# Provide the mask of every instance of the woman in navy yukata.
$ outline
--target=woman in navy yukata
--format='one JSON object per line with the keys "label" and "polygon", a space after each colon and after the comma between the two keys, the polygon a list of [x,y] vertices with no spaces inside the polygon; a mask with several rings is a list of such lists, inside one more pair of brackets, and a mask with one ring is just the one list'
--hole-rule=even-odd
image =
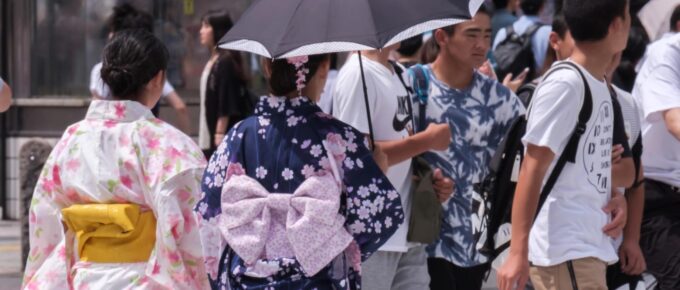
{"label": "woman in navy yukata", "polygon": [[403,221],[403,211],[399,195],[384,175],[380,165],[386,163],[381,153],[371,154],[364,134],[324,113],[315,104],[322,92],[329,68],[328,54],[267,61],[270,95],[261,98],[254,115],[232,128],[209,162],[202,183],[203,196],[196,207],[207,269],[213,288],[220,289],[360,289],[360,264],[386,242]]}

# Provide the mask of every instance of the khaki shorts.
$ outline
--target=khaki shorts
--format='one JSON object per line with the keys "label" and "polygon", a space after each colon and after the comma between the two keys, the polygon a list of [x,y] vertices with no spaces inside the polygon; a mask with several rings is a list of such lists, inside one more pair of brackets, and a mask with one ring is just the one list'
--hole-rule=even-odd
{"label": "khaki shorts", "polygon": [[530,269],[530,277],[535,289],[540,290],[607,290],[606,277],[606,272],[607,264],[596,258],[583,258],[562,263],[554,266],[544,267],[532,266]]}

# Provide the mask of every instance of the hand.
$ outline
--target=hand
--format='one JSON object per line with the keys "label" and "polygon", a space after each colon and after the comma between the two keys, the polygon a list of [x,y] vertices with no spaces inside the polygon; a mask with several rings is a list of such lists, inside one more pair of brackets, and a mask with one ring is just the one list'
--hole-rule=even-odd
{"label": "hand", "polygon": [[220,146],[225,136],[225,134],[223,133],[216,133],[214,136],[214,145],[218,147]]}
{"label": "hand", "polygon": [[619,250],[619,253],[621,265],[621,270],[626,274],[634,276],[639,275],[646,270],[646,262],[638,242],[624,239],[624,241]]}
{"label": "hand", "polygon": [[529,278],[529,264],[527,256],[517,255],[510,251],[508,258],[502,266],[497,272],[497,287],[501,290],[505,290],[524,289]]}
{"label": "hand", "polygon": [[444,177],[440,168],[436,168],[433,173],[433,186],[435,190],[438,199],[442,204],[449,199],[453,195],[454,187],[454,182],[449,178]]}
{"label": "hand", "polygon": [[521,86],[524,82],[529,72],[529,68],[525,68],[517,77],[513,79],[513,74],[511,73],[507,74],[502,83],[513,92],[517,92],[517,91]]}
{"label": "hand", "polygon": [[439,151],[448,149],[451,142],[451,133],[450,128],[448,124],[442,124],[430,123],[424,132],[428,137],[431,142],[430,148],[434,150],[439,150]]}
{"label": "hand", "polygon": [[497,76],[489,60],[486,60],[478,69],[478,71],[483,74],[490,78],[490,79],[497,80],[498,77]]}
{"label": "hand", "polygon": [[386,173],[389,167],[388,158],[387,156],[382,149],[378,144],[375,144],[375,147],[373,151],[373,157],[376,163],[384,173]]}
{"label": "hand", "polygon": [[623,145],[617,144],[613,146],[612,151],[612,164],[618,164],[622,159],[622,155],[624,151]]}
{"label": "hand", "polygon": [[612,193],[612,197],[608,203],[603,209],[604,212],[612,215],[612,221],[603,227],[603,232],[610,237],[615,238],[621,236],[623,230],[626,224],[627,220],[627,204],[626,200],[623,195],[614,189]]}

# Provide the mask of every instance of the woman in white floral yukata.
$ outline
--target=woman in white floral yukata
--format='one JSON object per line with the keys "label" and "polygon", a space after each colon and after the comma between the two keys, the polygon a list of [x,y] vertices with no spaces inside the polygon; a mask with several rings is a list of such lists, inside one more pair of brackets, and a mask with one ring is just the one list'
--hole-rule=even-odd
{"label": "woman in white floral yukata", "polygon": [[235,125],[211,158],[203,179],[203,195],[196,208],[200,221],[200,230],[207,270],[214,289],[360,289],[360,264],[390,238],[404,218],[399,196],[375,160],[386,161],[378,156],[374,159],[363,134],[324,113],[315,104],[323,89],[329,68],[329,58],[326,54],[306,57],[266,61],[271,96],[262,97],[253,116]]}
{"label": "woman in white floral yukata", "polygon": [[36,187],[29,215],[30,223],[30,249],[23,286],[28,289],[209,289],[196,221],[192,211],[199,196],[200,180],[206,164],[202,152],[188,136],[153,116],[149,108],[158,101],[163,87],[168,56],[167,50],[161,42],[148,32],[137,30],[118,33],[104,50],[102,76],[115,97],[110,101],[93,101],[84,120],[69,127],[49,157]]}

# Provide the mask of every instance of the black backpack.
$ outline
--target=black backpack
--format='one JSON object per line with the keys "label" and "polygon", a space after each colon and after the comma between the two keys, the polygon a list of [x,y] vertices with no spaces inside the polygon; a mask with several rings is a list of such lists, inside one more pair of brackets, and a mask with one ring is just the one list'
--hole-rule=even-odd
{"label": "black backpack", "polygon": [[499,80],[503,80],[510,72],[515,76],[519,75],[526,68],[530,68],[526,80],[532,80],[535,76],[535,60],[532,48],[532,40],[533,36],[542,25],[535,23],[530,26],[522,35],[518,34],[511,25],[506,28],[507,36],[493,51],[493,55],[496,61],[496,71]]}
{"label": "black backpack", "polygon": [[[472,228],[478,251],[492,261],[510,247],[510,235],[511,211],[520,168],[524,155],[524,147],[521,140],[525,134],[527,122],[525,114],[515,119],[497,149],[489,165],[490,170],[488,175],[479,183],[474,185],[474,190],[481,196],[481,200],[473,200],[473,212],[479,216],[479,228]],[[562,170],[567,162],[575,162],[579,142],[593,111],[592,95],[587,80],[579,68],[571,62],[562,62],[551,69],[544,78],[561,69],[571,69],[577,71],[585,85],[585,92],[584,101],[578,117],[578,121],[564,150],[559,157],[558,161],[541,192],[537,209],[536,216],[540,211],[542,206],[555,184]]]}

